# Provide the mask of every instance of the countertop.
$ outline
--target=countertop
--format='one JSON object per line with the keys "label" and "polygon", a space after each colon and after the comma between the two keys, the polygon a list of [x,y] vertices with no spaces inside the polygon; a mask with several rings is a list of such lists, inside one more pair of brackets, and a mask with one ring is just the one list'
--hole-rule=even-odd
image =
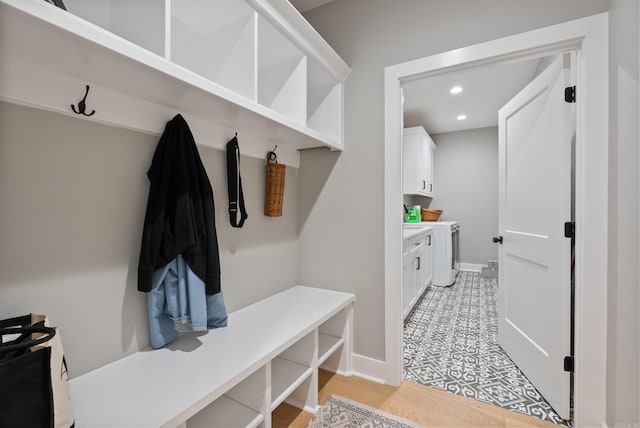
{"label": "countertop", "polygon": [[415,226],[419,223],[413,223],[411,227],[404,227],[403,225],[403,239],[406,240],[423,233],[432,229],[432,227],[431,226],[427,226],[419,227]]}

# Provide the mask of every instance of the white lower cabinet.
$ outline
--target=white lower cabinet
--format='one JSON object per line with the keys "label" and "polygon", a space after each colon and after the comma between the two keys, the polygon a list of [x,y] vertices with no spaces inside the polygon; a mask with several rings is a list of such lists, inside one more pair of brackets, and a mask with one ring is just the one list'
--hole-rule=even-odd
{"label": "white lower cabinet", "polygon": [[417,294],[418,299],[422,295],[432,280],[433,270],[432,233],[429,233],[424,235],[424,244],[421,250],[420,260],[421,260],[419,284]]}
{"label": "white lower cabinet", "polygon": [[430,229],[423,230],[423,232],[404,240],[403,247],[403,278],[402,289],[403,317],[407,317],[432,280],[432,233]]}
{"label": "white lower cabinet", "polygon": [[415,287],[415,272],[412,266],[413,257],[405,253],[403,256],[403,270],[402,293],[403,315],[404,318],[408,315],[410,304],[409,300],[411,295],[414,294],[407,288],[411,287]]}

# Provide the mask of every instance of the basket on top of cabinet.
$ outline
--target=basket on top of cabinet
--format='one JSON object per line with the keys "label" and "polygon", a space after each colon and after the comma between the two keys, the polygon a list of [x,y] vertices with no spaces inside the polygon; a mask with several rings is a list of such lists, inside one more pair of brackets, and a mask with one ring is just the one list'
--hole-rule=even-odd
{"label": "basket on top of cabinet", "polygon": [[443,210],[433,210],[422,208],[421,211],[421,217],[422,221],[438,221],[443,212]]}

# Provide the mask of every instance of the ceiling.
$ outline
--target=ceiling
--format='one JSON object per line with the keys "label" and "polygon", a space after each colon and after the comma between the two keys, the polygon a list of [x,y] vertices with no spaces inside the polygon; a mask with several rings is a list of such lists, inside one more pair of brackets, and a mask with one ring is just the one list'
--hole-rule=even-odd
{"label": "ceiling", "polygon": [[[494,65],[457,72],[448,73],[403,83],[404,99],[404,127],[423,126],[429,134],[434,134],[496,126],[498,121],[498,110],[525,86],[536,74],[541,60],[539,59],[514,63]],[[451,95],[450,90],[455,85],[463,88],[461,93]],[[457,116],[463,114],[468,117],[464,120],[457,120]]]}

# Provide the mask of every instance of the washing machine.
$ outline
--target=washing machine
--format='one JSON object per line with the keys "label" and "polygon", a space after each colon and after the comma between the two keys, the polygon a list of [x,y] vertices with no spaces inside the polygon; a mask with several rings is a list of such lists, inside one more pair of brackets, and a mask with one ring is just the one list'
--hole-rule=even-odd
{"label": "washing machine", "polygon": [[437,221],[433,222],[407,223],[403,224],[405,228],[419,228],[427,226],[431,226],[433,233],[433,274],[432,285],[445,287],[453,284],[459,271],[459,242],[460,224],[456,221]]}

